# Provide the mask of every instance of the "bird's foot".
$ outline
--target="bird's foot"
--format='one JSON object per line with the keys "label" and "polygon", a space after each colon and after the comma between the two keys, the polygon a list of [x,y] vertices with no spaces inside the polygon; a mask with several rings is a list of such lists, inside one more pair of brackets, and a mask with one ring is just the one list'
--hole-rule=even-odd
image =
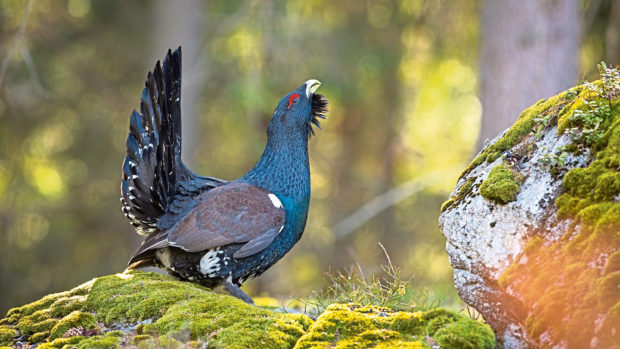
{"label": "bird's foot", "polygon": [[241,290],[239,286],[235,285],[229,278],[228,280],[224,280],[222,284],[223,286],[226,290],[228,292],[233,296],[242,300],[248,304],[253,305],[254,305],[254,303],[252,299],[245,293]]}

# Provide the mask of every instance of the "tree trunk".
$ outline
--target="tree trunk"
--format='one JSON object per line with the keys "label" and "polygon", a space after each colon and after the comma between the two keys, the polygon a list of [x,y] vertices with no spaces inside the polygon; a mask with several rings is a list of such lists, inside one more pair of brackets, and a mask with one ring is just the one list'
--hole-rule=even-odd
{"label": "tree trunk", "polygon": [[480,61],[481,99],[483,111],[478,148],[482,146],[487,139],[491,139],[514,122],[518,118],[520,111],[542,98],[551,96],[574,85],[577,78],[581,28],[581,22],[578,0],[549,1],[545,0],[487,0],[483,6]]}
{"label": "tree trunk", "polygon": [[181,100],[182,108],[182,156],[184,161],[190,168],[194,161],[197,144],[196,139],[199,132],[199,126],[197,112],[199,102],[203,89],[206,72],[199,59],[200,54],[202,26],[203,20],[203,2],[198,0],[170,1],[164,0],[159,0],[154,3],[153,14],[152,36],[153,58],[148,61],[153,62],[163,58],[168,49],[175,50],[178,46],[182,46],[183,55],[182,60],[182,96]]}

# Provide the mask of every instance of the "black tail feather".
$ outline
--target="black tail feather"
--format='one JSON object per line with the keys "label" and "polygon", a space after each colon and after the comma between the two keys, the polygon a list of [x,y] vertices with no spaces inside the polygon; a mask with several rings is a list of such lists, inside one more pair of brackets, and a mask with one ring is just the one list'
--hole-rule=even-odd
{"label": "black tail feather", "polygon": [[191,178],[192,174],[183,164],[181,160],[181,116],[180,111],[181,75],[181,51],[180,47],[173,53],[169,50],[162,66],[158,61],[153,72],[149,72],[141,98],[140,113],[133,111],[130,120],[130,131],[126,142],[127,154],[123,166],[123,175],[121,188],[123,211],[140,234],[148,234],[156,231],[156,222],[166,211],[175,193],[175,187],[178,182]]}

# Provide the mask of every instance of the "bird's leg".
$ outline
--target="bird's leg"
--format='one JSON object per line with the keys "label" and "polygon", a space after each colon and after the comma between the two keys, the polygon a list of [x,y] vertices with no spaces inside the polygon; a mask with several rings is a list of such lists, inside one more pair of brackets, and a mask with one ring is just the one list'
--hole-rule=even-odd
{"label": "bird's leg", "polygon": [[235,285],[230,278],[225,280],[224,280],[222,284],[225,289],[233,296],[242,300],[247,303],[251,305],[255,305],[252,299],[245,293],[241,290],[239,286]]}

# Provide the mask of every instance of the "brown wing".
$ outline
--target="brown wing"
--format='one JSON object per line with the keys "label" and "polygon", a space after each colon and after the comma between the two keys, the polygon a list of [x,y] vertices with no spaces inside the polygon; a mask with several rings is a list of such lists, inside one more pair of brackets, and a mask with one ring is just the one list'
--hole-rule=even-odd
{"label": "brown wing", "polygon": [[174,246],[189,252],[195,252],[236,243],[247,243],[233,257],[242,258],[259,252],[268,246],[283,228],[285,220],[286,212],[275,195],[262,188],[243,183],[231,183],[208,191],[198,197],[199,203],[171,229],[148,238],[141,247],[134,255],[133,261],[143,253],[151,250],[168,246]]}

